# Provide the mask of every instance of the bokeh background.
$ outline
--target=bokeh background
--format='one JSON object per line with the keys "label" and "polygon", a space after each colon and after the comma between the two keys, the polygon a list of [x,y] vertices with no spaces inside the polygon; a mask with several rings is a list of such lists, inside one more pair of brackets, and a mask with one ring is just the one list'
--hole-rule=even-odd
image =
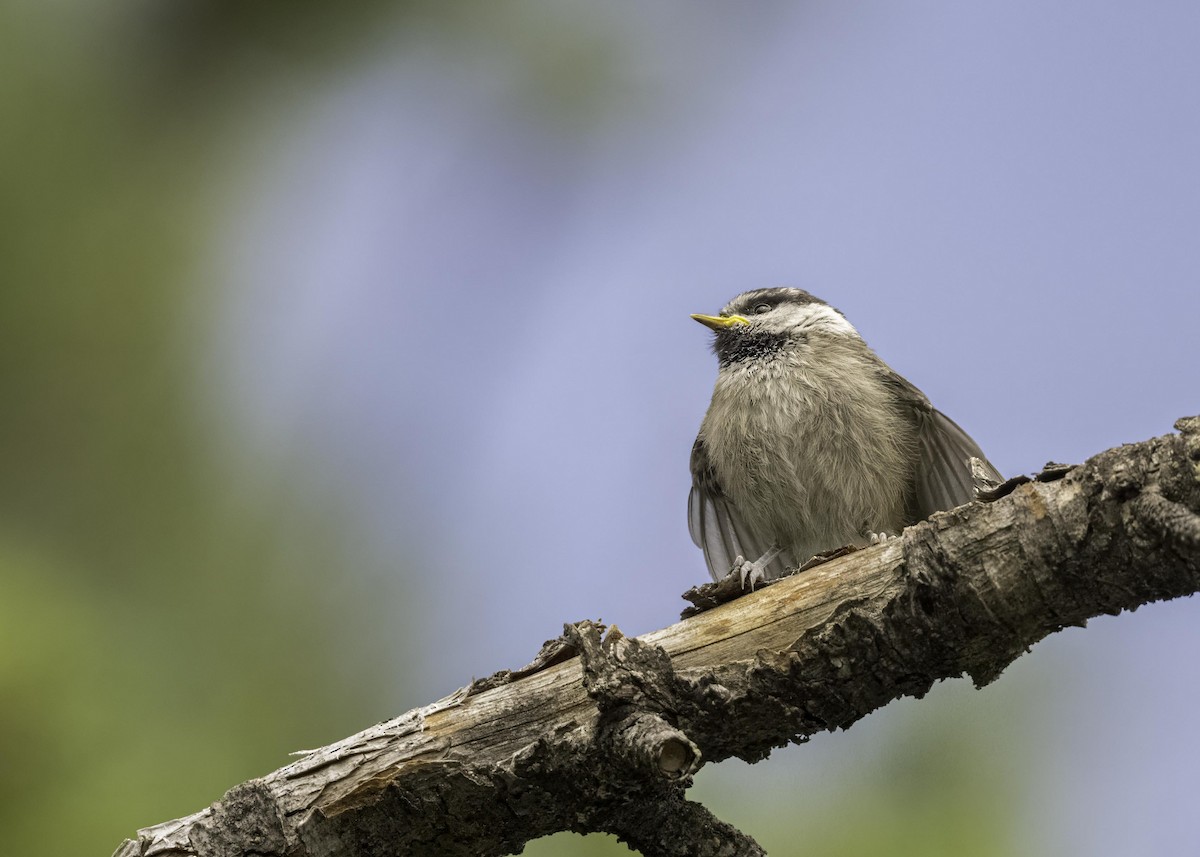
{"label": "bokeh background", "polygon": [[[678,593],[707,576],[684,525],[688,451],[716,374],[705,331],[687,319],[750,287],[804,286],[842,309],[883,356],[970,431],[1009,475],[1167,432],[1174,418],[1199,411],[1196,347],[1200,302],[1200,7],[1189,3],[606,2],[364,3],[111,0],[0,4],[0,854],[106,854],[137,828],[198,810],[234,784],[498,669],[522,664],[569,619],[600,618],[634,634],[669,625],[683,605]],[[1055,635],[980,693],[960,679],[752,767],[731,761],[702,771],[693,794],[777,855],[1114,855],[1200,852],[1197,603],[1186,599]],[[529,845],[534,855],[628,853],[611,838],[562,835]]]}

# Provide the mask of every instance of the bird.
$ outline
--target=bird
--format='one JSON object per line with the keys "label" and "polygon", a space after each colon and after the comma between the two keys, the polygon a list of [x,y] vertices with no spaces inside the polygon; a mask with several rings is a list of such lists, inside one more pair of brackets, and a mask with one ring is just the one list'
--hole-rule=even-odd
{"label": "bird", "polygon": [[715,315],[694,314],[690,317],[716,332],[712,344],[719,365],[714,390],[691,453],[692,486],[688,498],[689,530],[715,582],[737,573],[743,587],[778,579],[814,556],[843,547],[872,545],[933,514],[974,500],[977,490],[997,485],[1004,479],[964,430],[937,409],[922,392],[879,358],[841,311],[799,288],[766,288],[743,292]]}

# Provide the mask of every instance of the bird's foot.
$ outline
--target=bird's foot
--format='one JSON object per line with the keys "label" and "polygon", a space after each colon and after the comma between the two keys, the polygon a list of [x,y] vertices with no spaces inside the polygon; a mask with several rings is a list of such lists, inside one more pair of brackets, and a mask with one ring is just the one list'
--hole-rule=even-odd
{"label": "bird's foot", "polygon": [[868,532],[867,534],[870,545],[875,545],[880,544],[886,541],[890,538],[896,538],[897,535],[881,531],[879,532]]}
{"label": "bird's foot", "polygon": [[767,582],[765,567],[766,563],[761,560],[750,562],[740,555],[734,560],[730,574],[738,574],[742,589],[748,588],[752,591],[756,586]]}
{"label": "bird's foot", "polygon": [[734,559],[730,574],[738,574],[743,589],[749,588],[753,592],[754,586],[768,583],[767,569],[783,549],[777,545],[772,545],[763,556],[752,562],[739,555]]}

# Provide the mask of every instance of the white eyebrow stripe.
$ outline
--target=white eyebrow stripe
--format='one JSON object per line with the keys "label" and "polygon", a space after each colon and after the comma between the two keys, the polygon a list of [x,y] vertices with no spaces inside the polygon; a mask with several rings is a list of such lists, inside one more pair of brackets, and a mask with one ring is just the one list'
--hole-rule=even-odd
{"label": "white eyebrow stripe", "polygon": [[806,306],[801,314],[802,319],[796,328],[805,332],[816,331],[855,336],[861,338],[858,332],[843,315],[825,303],[814,303]]}

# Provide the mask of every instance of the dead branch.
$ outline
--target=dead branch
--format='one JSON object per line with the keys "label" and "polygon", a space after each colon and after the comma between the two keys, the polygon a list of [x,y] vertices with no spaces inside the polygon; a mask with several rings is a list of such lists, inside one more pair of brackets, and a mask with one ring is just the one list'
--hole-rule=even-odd
{"label": "dead branch", "polygon": [[920,697],[939,679],[967,674],[982,687],[1037,641],[1061,628],[1200,590],[1200,417],[1177,421],[1179,433],[1110,450],[1073,469],[1054,465],[1032,480],[1013,480],[985,501],[941,513],[881,545],[841,556],[723,605],[718,590],[692,597],[715,607],[637,640],[589,622],[570,625],[525,669],[498,675],[314,752],[262,778],[239,785],[197,814],[142,830],[117,850],[118,857],[249,855],[502,855],[553,831],[612,832],[645,855],[761,855],[758,845],[683,796],[700,764],[735,756],[751,761],[822,730],[842,729],[901,695]]}

